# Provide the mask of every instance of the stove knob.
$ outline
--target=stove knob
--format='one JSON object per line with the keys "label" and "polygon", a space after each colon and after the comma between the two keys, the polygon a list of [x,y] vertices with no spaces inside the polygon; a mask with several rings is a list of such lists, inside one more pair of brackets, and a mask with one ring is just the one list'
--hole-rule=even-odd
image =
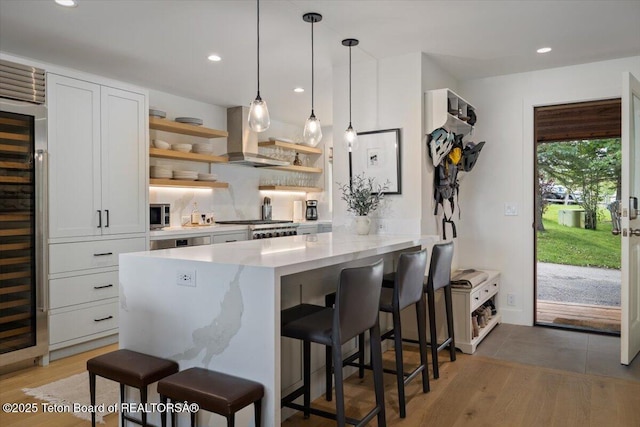
{"label": "stove knob", "polygon": [[273,238],[273,233],[268,233],[267,237],[271,238],[272,236]]}
{"label": "stove knob", "polygon": [[257,234],[253,234],[252,237],[252,239],[260,239],[260,236]]}
{"label": "stove knob", "polygon": [[266,233],[262,233],[260,234],[261,238],[266,238],[268,237]]}
{"label": "stove knob", "polygon": [[290,231],[286,234],[290,236],[295,235],[295,231]]}
{"label": "stove knob", "polygon": [[294,235],[297,235],[297,233],[298,235],[297,230],[295,230],[291,233]]}

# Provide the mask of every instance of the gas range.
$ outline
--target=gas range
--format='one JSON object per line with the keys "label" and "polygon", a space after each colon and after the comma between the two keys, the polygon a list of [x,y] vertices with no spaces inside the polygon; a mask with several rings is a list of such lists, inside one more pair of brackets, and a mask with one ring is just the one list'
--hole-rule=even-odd
{"label": "gas range", "polygon": [[257,239],[297,235],[297,229],[299,224],[288,220],[235,220],[231,221],[216,221],[216,223],[221,224],[248,225],[252,240],[253,239]]}

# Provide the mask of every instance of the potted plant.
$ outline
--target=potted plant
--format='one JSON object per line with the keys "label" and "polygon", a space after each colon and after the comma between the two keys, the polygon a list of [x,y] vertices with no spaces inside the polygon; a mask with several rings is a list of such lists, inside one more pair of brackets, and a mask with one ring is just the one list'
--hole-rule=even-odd
{"label": "potted plant", "polygon": [[356,215],[356,229],[358,234],[364,235],[369,233],[371,220],[368,218],[368,214],[376,210],[379,206],[384,197],[384,193],[388,188],[388,182],[375,186],[374,182],[374,178],[365,178],[364,174],[360,174],[352,177],[349,183],[342,184],[338,183],[339,187],[342,192],[342,200],[347,201],[347,210]]}

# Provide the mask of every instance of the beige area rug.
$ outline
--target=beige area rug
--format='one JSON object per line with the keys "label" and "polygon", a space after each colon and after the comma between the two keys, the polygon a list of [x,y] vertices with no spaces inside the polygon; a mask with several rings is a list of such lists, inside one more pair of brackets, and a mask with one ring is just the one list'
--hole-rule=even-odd
{"label": "beige area rug", "polygon": [[[65,411],[79,418],[87,420],[91,420],[91,412],[87,411],[74,411],[74,404],[90,406],[89,377],[88,372],[84,372],[35,388],[26,388],[21,390],[28,395],[55,405],[61,405]],[[96,414],[96,421],[100,423],[104,423],[103,417],[115,411],[108,411],[109,408],[114,409],[119,401],[119,387],[118,383],[103,378],[98,376],[96,379],[96,405],[104,404],[104,411],[98,411]],[[75,409],[83,409],[79,407]]]}

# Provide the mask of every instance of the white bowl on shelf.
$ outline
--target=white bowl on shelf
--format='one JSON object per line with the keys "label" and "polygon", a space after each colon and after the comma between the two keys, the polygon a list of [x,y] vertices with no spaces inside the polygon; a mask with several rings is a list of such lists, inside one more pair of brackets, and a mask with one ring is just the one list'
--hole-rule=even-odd
{"label": "white bowl on shelf", "polygon": [[218,177],[218,175],[217,174],[203,173],[198,173],[197,179],[200,181],[211,181],[209,182],[217,181]]}
{"label": "white bowl on shelf", "polygon": [[213,152],[213,148],[212,144],[208,143],[197,143],[193,145],[193,152],[201,154],[210,154]]}
{"label": "white bowl on shelf", "polygon": [[153,142],[153,146],[154,144],[155,148],[169,150],[167,149],[171,149],[171,144],[165,141],[157,139],[154,139]]}
{"label": "white bowl on shelf", "polygon": [[176,151],[185,152],[190,152],[192,149],[192,145],[190,144],[182,143],[178,143],[176,144],[172,144],[171,146],[172,150]]}
{"label": "white bowl on shelf", "polygon": [[173,171],[173,177],[174,179],[183,180],[196,180],[198,177],[198,172],[196,171],[182,170],[177,170]]}

